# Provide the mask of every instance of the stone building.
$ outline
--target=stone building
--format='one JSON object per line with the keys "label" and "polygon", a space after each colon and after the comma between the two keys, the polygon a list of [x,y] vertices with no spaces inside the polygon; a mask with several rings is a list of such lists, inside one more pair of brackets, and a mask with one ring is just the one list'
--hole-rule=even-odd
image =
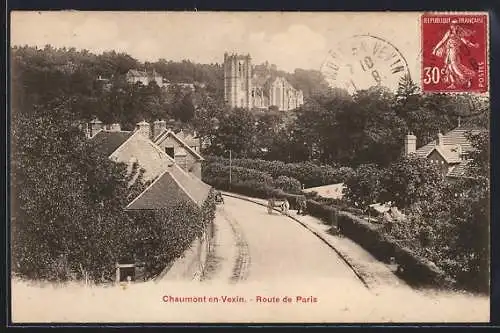
{"label": "stone building", "polygon": [[146,86],[151,82],[156,82],[156,83],[159,87],[163,87],[164,85],[164,80],[162,76],[160,75],[154,70],[151,72],[141,71],[133,69],[132,69],[127,72],[126,77],[126,81],[131,84],[135,84],[139,82]]}
{"label": "stone building", "polygon": [[268,109],[273,106],[282,111],[292,110],[304,104],[302,91],[295,89],[284,77],[273,75],[273,72],[267,63],[264,65],[252,66],[250,54],[242,55],[224,53],[224,95],[226,103],[231,107],[236,107],[250,109],[254,108],[261,109]]}
{"label": "stone building", "polygon": [[106,125],[97,119],[86,125],[84,129],[87,133],[87,137],[97,142],[111,159],[119,161],[126,161],[130,166],[135,161],[144,161],[149,166],[145,176],[146,180],[151,179],[159,175],[158,170],[163,171],[163,165],[173,162],[185,172],[201,180],[201,165],[204,160],[200,153],[200,139],[196,137],[196,133],[193,134],[182,131],[175,133],[173,129],[169,128],[164,120],[158,120],[151,124],[145,121],[138,122],[134,131],[122,131],[119,124]]}

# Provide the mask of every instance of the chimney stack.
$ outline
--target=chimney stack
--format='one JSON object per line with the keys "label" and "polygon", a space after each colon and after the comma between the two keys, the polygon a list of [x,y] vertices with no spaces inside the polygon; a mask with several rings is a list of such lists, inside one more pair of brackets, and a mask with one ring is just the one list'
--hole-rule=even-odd
{"label": "chimney stack", "polygon": [[457,152],[459,159],[461,159],[462,161],[463,156],[463,152],[462,147],[459,143],[457,146]]}
{"label": "chimney stack", "polygon": [[175,125],[175,119],[171,118],[166,126],[167,130],[169,130],[173,132],[176,132],[174,131]]}
{"label": "chimney stack", "polygon": [[118,123],[114,123],[110,125],[110,131],[114,132],[118,132],[121,131],[121,125]]}
{"label": "chimney stack", "polygon": [[404,152],[405,156],[409,156],[410,154],[414,154],[416,151],[416,140],[417,140],[416,136],[410,133],[407,136],[406,134],[404,145]]}
{"label": "chimney stack", "polygon": [[444,137],[442,133],[440,131],[437,135],[437,140],[436,145],[439,146],[443,146],[444,144]]}
{"label": "chimney stack", "polygon": [[92,120],[90,124],[90,134],[89,132],[90,137],[92,137],[98,132],[104,128],[104,126],[102,122],[98,119],[97,118],[93,120]]}
{"label": "chimney stack", "polygon": [[147,138],[149,139],[150,137],[150,124],[144,120],[136,124],[136,130],[138,131]]}
{"label": "chimney stack", "polygon": [[164,120],[156,120],[153,124],[153,129],[152,138],[155,139],[166,130],[166,121]]}

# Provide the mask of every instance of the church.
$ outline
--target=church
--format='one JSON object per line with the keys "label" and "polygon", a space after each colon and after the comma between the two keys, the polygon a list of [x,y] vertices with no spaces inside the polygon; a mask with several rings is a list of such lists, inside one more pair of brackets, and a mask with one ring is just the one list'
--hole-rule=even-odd
{"label": "church", "polygon": [[267,63],[262,65],[252,66],[250,54],[242,55],[224,53],[224,95],[226,103],[231,107],[236,107],[250,109],[267,109],[274,107],[281,111],[286,111],[295,109],[301,106],[304,102],[302,91],[294,88],[284,77],[273,75],[271,69]]}

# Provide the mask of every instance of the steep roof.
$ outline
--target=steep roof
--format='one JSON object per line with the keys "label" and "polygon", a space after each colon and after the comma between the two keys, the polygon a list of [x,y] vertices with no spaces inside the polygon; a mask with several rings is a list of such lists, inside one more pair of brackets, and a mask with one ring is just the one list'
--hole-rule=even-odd
{"label": "steep roof", "polygon": [[[443,146],[450,146],[455,147],[460,144],[463,152],[468,152],[474,149],[468,139],[466,138],[465,133],[470,131],[473,134],[478,134],[483,130],[478,128],[472,127],[458,127],[454,129],[443,135]],[[433,141],[421,147],[416,150],[416,155],[420,157],[426,157],[433,149],[436,146],[437,140],[433,140]]]}
{"label": "steep roof", "polygon": [[461,162],[461,158],[460,158],[458,149],[453,147],[454,146],[434,146],[425,157],[429,156],[433,151],[437,151],[443,158],[448,164],[460,163]]}
{"label": "steep roof", "polygon": [[210,186],[204,183],[197,178],[187,173],[177,165],[172,165],[162,174],[147,188],[126,207],[127,210],[143,210],[168,208],[180,201],[191,202],[201,207],[209,194]]}
{"label": "steep roof", "polygon": [[134,131],[132,135],[110,155],[111,159],[116,161],[123,162],[130,165],[135,161],[139,163],[140,167],[144,169],[145,173],[143,175],[145,181],[156,179],[160,175],[166,170],[168,166],[174,164],[174,160],[162,149],[156,145],[140,131]]}
{"label": "steep roof", "polygon": [[104,153],[112,159],[131,164],[131,157],[139,162],[140,166],[145,169],[146,173],[144,175],[145,179],[154,179],[153,183],[131,202],[126,208],[131,210],[142,209],[159,209],[169,207],[179,201],[187,201],[192,202],[201,207],[207,197],[211,187],[196,177],[183,170],[174,160],[159,147],[141,133],[137,131],[129,132],[122,131],[118,132],[106,131],[101,131],[94,136],[91,140],[96,143],[98,149]]}
{"label": "steep roof", "polygon": [[154,143],[158,145],[160,143],[164,140],[169,136],[173,138],[179,143],[188,151],[199,160],[204,160],[204,158],[198,153],[193,149],[191,148],[189,144],[188,144],[178,136],[171,130],[166,130],[155,139]]}
{"label": "steep roof", "polygon": [[96,144],[98,150],[102,152],[107,156],[111,155],[114,151],[118,149],[126,140],[132,136],[133,132],[125,131],[108,131],[102,130],[89,139]]}

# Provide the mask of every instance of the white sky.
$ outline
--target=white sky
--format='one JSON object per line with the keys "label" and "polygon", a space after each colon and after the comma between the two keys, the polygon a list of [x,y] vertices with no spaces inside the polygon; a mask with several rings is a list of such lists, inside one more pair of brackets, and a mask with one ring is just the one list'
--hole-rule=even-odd
{"label": "white sky", "polygon": [[224,51],[251,54],[254,63],[268,61],[277,65],[279,69],[291,72],[296,68],[311,69],[319,69],[326,57],[329,50],[338,42],[355,34],[370,34],[384,38],[399,48],[405,57],[412,72],[419,69],[420,34],[419,21],[419,13],[368,13],[329,13],[291,12],[285,13],[253,12],[97,12],[55,11],[51,12],[12,12],[11,17],[11,45],[33,45],[41,46],[48,45],[82,48],[99,53],[106,50],[124,51],[141,61],[155,61],[161,58],[172,60],[190,59],[195,62],[204,63],[222,63]]}

